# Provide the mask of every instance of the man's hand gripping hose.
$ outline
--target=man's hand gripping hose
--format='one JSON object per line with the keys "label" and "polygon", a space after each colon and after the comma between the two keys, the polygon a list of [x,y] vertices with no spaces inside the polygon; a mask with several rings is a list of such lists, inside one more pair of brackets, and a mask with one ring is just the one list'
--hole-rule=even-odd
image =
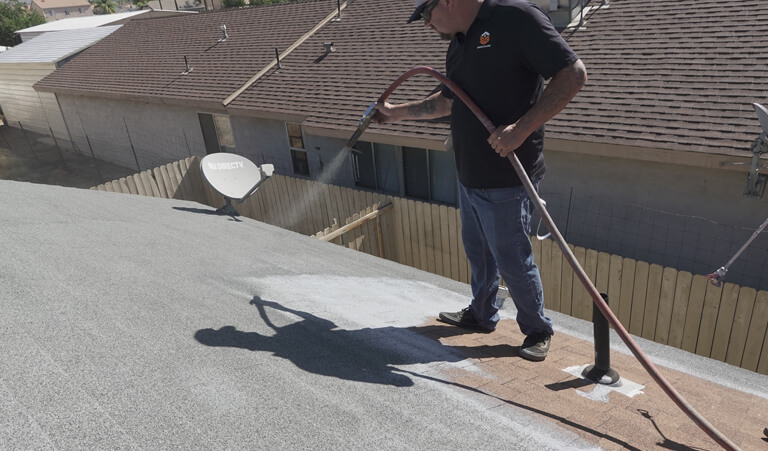
{"label": "man's hand gripping hose", "polygon": [[[660,373],[635,342],[611,310],[576,259],[552,219],[515,153],[511,151],[507,156],[523,184],[529,197],[534,203],[551,234],[569,263],[599,309],[644,368],[663,390],[687,416],[723,448],[729,450],[738,450],[739,448],[701,416],[671,385]],[[377,102],[384,102],[401,83],[412,76],[418,74],[430,75],[445,85],[469,108],[490,134],[497,128],[460,87],[436,70],[423,66],[418,66],[403,74],[390,85],[379,98]],[[352,147],[371,122],[376,112],[373,103],[361,118],[359,126],[348,143],[348,147]]]}

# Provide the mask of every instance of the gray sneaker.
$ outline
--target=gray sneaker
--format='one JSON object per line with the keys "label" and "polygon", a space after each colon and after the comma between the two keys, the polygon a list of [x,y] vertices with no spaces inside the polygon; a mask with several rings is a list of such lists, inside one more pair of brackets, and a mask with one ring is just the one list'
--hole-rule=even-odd
{"label": "gray sneaker", "polygon": [[543,361],[546,357],[550,348],[551,335],[546,332],[542,332],[533,334],[526,337],[519,351],[519,356],[527,360],[534,361]]}
{"label": "gray sneaker", "polygon": [[443,322],[465,328],[470,329],[477,330],[488,333],[493,332],[496,328],[490,328],[482,325],[477,322],[470,310],[468,307],[458,312],[440,312],[438,319]]}

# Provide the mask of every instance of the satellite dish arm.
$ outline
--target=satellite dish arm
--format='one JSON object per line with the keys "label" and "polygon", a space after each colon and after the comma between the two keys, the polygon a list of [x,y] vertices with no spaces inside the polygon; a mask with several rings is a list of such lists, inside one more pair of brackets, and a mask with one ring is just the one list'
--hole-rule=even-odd
{"label": "satellite dish arm", "polygon": [[245,196],[238,200],[238,203],[242,203],[246,199],[254,193],[265,180],[273,175],[274,171],[274,164],[264,164],[259,167],[259,171],[261,176],[254,186],[249,190]]}

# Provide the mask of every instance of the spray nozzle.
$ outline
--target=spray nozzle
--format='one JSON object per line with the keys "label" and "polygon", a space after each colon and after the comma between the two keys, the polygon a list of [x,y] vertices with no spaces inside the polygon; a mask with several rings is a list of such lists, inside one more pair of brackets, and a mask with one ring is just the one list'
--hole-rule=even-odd
{"label": "spray nozzle", "polygon": [[362,116],[360,120],[357,128],[353,134],[349,139],[347,143],[347,147],[352,148],[356,143],[362,134],[368,127],[372,121],[377,111],[375,108],[376,102],[373,102],[367,109]]}

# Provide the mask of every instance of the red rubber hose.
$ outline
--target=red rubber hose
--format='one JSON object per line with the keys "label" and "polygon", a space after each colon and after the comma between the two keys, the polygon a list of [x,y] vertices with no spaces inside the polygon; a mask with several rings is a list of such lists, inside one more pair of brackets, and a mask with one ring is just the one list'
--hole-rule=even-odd
{"label": "red rubber hose", "polygon": [[[622,340],[649,374],[681,410],[697,425],[722,447],[728,450],[740,450],[737,446],[721,433],[695,410],[658,371],[655,366],[638,346],[614,314],[577,260],[554,223],[515,153],[511,152],[508,157],[527,192],[529,198],[533,200],[544,221],[565,257],[588,292],[597,306]],[[461,88],[438,71],[425,66],[418,66],[403,74],[389,86],[379,98],[378,102],[384,102],[401,83],[412,76],[418,74],[426,74],[432,76],[449,88],[475,115],[491,134],[496,127],[477,105]]]}

